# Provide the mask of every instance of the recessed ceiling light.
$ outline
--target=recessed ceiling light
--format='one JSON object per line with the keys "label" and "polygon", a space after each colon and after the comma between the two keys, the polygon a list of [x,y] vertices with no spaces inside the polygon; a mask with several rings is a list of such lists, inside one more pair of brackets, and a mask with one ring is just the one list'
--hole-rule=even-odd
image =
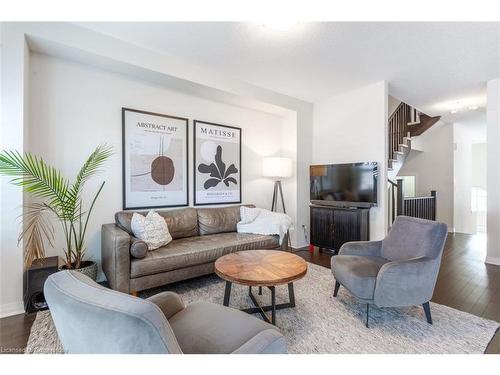
{"label": "recessed ceiling light", "polygon": [[271,30],[280,32],[284,32],[288,31],[298,24],[298,22],[297,21],[289,20],[272,20],[274,21],[264,22],[262,24],[263,26]]}
{"label": "recessed ceiling light", "polygon": [[482,94],[478,95],[465,97],[458,99],[447,101],[437,103],[433,106],[436,113],[452,113],[450,114],[460,113],[463,111],[471,111],[478,110],[486,106],[486,95]]}

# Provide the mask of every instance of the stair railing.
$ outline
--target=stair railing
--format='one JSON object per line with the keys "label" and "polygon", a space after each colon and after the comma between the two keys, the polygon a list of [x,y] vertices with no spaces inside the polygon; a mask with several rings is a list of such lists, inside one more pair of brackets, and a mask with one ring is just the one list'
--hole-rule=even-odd
{"label": "stair railing", "polygon": [[436,221],[437,197],[437,193],[434,189],[430,192],[430,196],[416,197],[404,197],[403,186],[403,179],[397,179],[397,184],[390,180],[389,181],[389,195],[390,199],[389,203],[390,207],[390,224],[392,224],[397,216],[402,215]]}
{"label": "stair railing", "polygon": [[408,136],[409,129],[408,128],[408,123],[417,118],[418,113],[417,113],[416,109],[403,102],[401,102],[394,112],[389,118],[388,122],[389,146],[389,159],[396,159],[394,153],[399,150],[399,144],[404,144],[403,138]]}
{"label": "stair railing", "polygon": [[423,197],[414,197],[404,198],[403,203],[403,209],[404,215],[414,217],[436,221],[436,191],[431,191],[431,196]]}

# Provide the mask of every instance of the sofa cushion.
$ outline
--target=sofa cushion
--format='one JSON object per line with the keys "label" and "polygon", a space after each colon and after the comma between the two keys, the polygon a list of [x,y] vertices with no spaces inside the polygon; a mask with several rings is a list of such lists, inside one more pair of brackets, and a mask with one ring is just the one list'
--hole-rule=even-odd
{"label": "sofa cushion", "polygon": [[[269,330],[274,333],[271,340],[262,340],[259,345],[266,346],[273,345],[278,340],[280,344],[276,349],[281,349],[270,352],[286,353],[286,349],[282,335],[278,333],[278,328],[272,325],[243,312],[216,304],[204,302],[196,302],[189,305],[168,320],[184,354],[230,354],[261,333]],[[261,352],[267,352],[266,347],[262,347]]]}
{"label": "sofa cushion", "polygon": [[232,207],[210,208],[197,208],[199,233],[201,235],[206,235],[218,233],[232,232],[236,232],[237,223],[240,221],[240,206],[230,206]]}
{"label": "sofa cushion", "polygon": [[331,258],[331,262],[332,272],[336,280],[345,287],[353,294],[360,299],[369,300],[373,299],[377,276],[380,269],[384,264],[390,261],[381,257],[372,256],[339,255]]}
{"label": "sofa cushion", "polygon": [[440,255],[446,238],[447,230],[446,224],[418,218],[403,216],[398,216],[392,226],[387,236],[382,242],[381,255],[385,258],[389,259],[393,261],[410,259],[410,258],[426,256],[430,258],[434,258]]}
{"label": "sofa cushion", "polygon": [[166,245],[172,241],[172,237],[169,232],[165,219],[156,212],[152,210],[150,210],[146,217],[135,212],[132,217],[131,226],[134,236],[145,242],[148,246],[148,250],[153,250]]}
{"label": "sofa cushion", "polygon": [[176,269],[213,262],[222,256],[232,252],[244,250],[257,249],[269,249],[279,247],[279,238],[275,236],[252,234],[243,234],[232,232],[230,233],[223,233],[179,239],[173,241],[166,246],[150,252],[143,259],[131,259],[131,278],[133,278],[170,271]]}
{"label": "sofa cushion", "polygon": [[[196,209],[190,207],[187,208],[172,210],[157,211],[157,213],[165,219],[170,233],[173,239],[176,239],[194,236],[198,236],[198,218]],[[121,211],[115,214],[115,221],[118,226],[132,235],[131,222],[134,211]],[[147,215],[148,211],[135,211],[136,212],[142,215]]]}

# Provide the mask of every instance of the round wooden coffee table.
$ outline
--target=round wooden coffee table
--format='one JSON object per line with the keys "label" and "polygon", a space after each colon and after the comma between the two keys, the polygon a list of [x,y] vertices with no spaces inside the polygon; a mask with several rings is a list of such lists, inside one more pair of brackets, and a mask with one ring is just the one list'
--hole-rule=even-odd
{"label": "round wooden coffee table", "polygon": [[[215,271],[217,275],[226,281],[224,300],[224,305],[229,306],[230,295],[232,283],[249,286],[249,295],[255,307],[242,309],[242,311],[253,314],[259,312],[264,320],[276,325],[276,310],[292,307],[295,307],[295,300],[293,282],[304,277],[307,271],[307,264],[301,257],[287,252],[274,250],[249,250],[229,254],[221,257],[215,263]],[[252,287],[259,287],[259,295],[262,295],[262,287],[266,287],[270,289],[271,293],[271,305],[263,306],[260,305],[252,292]],[[276,299],[275,286],[288,284],[289,299],[289,303],[276,304]],[[267,316],[266,311],[271,311],[271,319]]]}

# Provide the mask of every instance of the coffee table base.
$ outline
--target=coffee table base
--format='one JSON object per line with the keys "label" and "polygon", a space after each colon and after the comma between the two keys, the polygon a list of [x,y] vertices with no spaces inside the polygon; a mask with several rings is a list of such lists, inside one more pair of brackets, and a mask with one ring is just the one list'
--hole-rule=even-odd
{"label": "coffee table base", "polygon": [[[259,313],[266,322],[276,325],[276,310],[295,307],[295,300],[293,283],[289,283],[288,286],[289,298],[289,302],[286,303],[276,304],[276,293],[275,286],[268,286],[271,292],[271,305],[261,306],[255,297],[252,291],[252,286],[249,286],[249,295],[255,307],[241,309],[241,311],[251,314]],[[224,298],[224,306],[229,306],[230,295],[232,283],[230,281],[226,281],[226,284]],[[259,295],[262,295],[262,287],[259,287]],[[267,311],[271,311],[271,319],[266,313]]]}

